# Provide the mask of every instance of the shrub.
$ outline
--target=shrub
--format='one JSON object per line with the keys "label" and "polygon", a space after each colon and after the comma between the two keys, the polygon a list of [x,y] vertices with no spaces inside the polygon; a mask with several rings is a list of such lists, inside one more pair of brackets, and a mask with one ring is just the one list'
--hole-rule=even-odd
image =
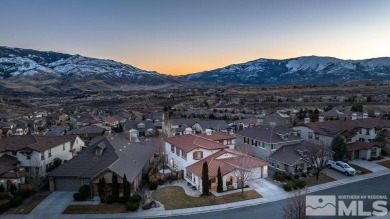
{"label": "shrub", "polygon": [[307,173],[302,173],[301,176],[303,177],[307,177]]}
{"label": "shrub", "polygon": [[17,188],[15,184],[11,184],[10,189],[11,194],[14,195],[17,190]]}
{"label": "shrub", "polygon": [[161,179],[158,179],[158,183],[159,185],[163,185],[164,183],[165,182]]}
{"label": "shrub", "polygon": [[156,190],[158,186],[158,183],[154,182],[153,182],[149,184],[149,190]]}
{"label": "shrub", "polygon": [[10,208],[10,201],[8,200],[0,200],[0,213],[2,213],[6,211]]}
{"label": "shrub", "polygon": [[306,186],[306,182],[302,180],[296,180],[295,183],[296,187],[301,189],[305,187]]}
{"label": "shrub", "polygon": [[9,199],[12,197],[8,194],[10,193],[5,192],[1,192],[0,195],[0,200]]}
{"label": "shrub", "polygon": [[3,184],[0,184],[0,193],[1,193],[5,192],[5,188],[4,188]]}
{"label": "shrub", "polygon": [[137,211],[140,205],[139,203],[129,202],[127,202],[125,208],[126,206],[126,210],[129,211]]}
{"label": "shrub", "polygon": [[15,194],[15,196],[20,196],[24,199],[32,195],[33,193],[33,191],[29,189],[22,189],[18,190]]}
{"label": "shrub", "polygon": [[108,195],[106,198],[106,202],[107,204],[111,204],[115,202],[115,200],[113,196],[112,195]]}
{"label": "shrub", "polygon": [[291,180],[291,178],[287,173],[279,171],[276,171],[273,175],[273,180],[282,181]]}
{"label": "shrub", "polygon": [[106,203],[106,198],[102,197],[100,197],[100,202],[102,203]]}
{"label": "shrub", "polygon": [[299,175],[295,174],[297,175],[294,175],[294,179],[299,179]]}
{"label": "shrub", "polygon": [[142,197],[140,195],[136,194],[137,195],[132,195],[129,199],[128,201],[131,202],[135,203],[139,203],[142,199]]}
{"label": "shrub", "polygon": [[128,201],[127,197],[124,196],[120,196],[117,201],[122,204],[124,204]]}
{"label": "shrub", "polygon": [[88,185],[82,185],[81,187],[80,185],[79,192],[80,193],[86,198],[90,196],[90,186]]}
{"label": "shrub", "polygon": [[23,198],[20,196],[15,196],[12,198],[11,199],[9,203],[11,208],[12,206],[12,208],[15,207],[16,207],[22,204],[23,202]]}
{"label": "shrub", "polygon": [[293,190],[292,189],[291,185],[288,183],[283,185],[283,189],[288,192],[289,191]]}
{"label": "shrub", "polygon": [[73,196],[74,200],[78,201],[82,201],[86,200],[87,197],[81,193],[74,193]]}

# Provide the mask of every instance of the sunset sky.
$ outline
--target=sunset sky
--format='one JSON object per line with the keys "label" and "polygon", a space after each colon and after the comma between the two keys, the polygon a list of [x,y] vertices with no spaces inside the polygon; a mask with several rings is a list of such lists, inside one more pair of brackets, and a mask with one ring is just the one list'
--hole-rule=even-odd
{"label": "sunset sky", "polygon": [[177,75],[210,70],[231,64],[244,62],[260,58],[270,58],[281,59],[307,55],[330,56],[345,59],[360,59],[390,56],[390,0],[384,0],[326,0],[322,1],[304,0],[269,1],[253,0],[208,0],[150,0],[128,1],[122,0],[92,1],[82,0],[68,1],[27,1],[2,0],[0,4],[0,45],[41,50],[49,50],[98,58],[111,59],[136,66],[142,69]]}

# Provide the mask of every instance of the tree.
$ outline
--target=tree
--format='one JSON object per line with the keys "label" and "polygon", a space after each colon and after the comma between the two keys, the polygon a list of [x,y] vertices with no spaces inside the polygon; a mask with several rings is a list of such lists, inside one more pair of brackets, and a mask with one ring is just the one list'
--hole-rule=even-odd
{"label": "tree", "polygon": [[130,196],[130,191],[129,184],[127,180],[126,174],[124,174],[123,181],[123,196],[124,196],[126,200],[128,200]]}
{"label": "tree", "polygon": [[291,197],[286,200],[286,204],[283,208],[283,218],[286,219],[306,219],[306,197],[305,192],[300,189],[294,191]]}
{"label": "tree", "polygon": [[202,171],[202,194],[205,195],[209,195],[209,178],[208,169],[208,165],[206,161],[204,161]]}
{"label": "tree", "polygon": [[233,174],[236,179],[237,183],[241,188],[241,194],[243,198],[244,196],[244,189],[246,182],[252,178],[251,164],[250,166],[251,160],[250,151],[251,149],[247,147],[241,147],[236,149],[239,151],[239,152],[235,158],[234,156],[234,160],[236,167],[236,168],[233,172]]}
{"label": "tree", "polygon": [[348,152],[346,146],[346,144],[342,136],[338,135],[333,139],[333,140],[331,144],[331,148],[334,153],[333,156],[333,160],[337,161],[340,160],[344,160]]}
{"label": "tree", "polygon": [[217,179],[218,183],[217,188],[217,192],[223,192],[223,180],[221,172],[220,167],[218,167]]}
{"label": "tree", "polygon": [[0,193],[1,193],[5,192],[5,188],[4,188],[3,184],[0,184]]}
{"label": "tree", "polygon": [[117,201],[119,198],[119,185],[118,183],[116,174],[113,171],[112,176],[112,195],[114,200]]}
{"label": "tree", "polygon": [[44,185],[45,179],[43,176],[42,171],[42,167],[40,163],[41,162],[36,159],[32,159],[31,161],[30,159],[30,164],[28,177],[26,179],[26,183],[30,185],[30,186],[34,191],[38,193]]}
{"label": "tree", "polygon": [[104,197],[104,193],[103,184],[102,186],[103,182],[102,184],[103,178],[100,178],[98,184],[98,193],[100,198]]}
{"label": "tree", "polygon": [[59,167],[62,163],[62,160],[59,158],[55,158],[53,161],[54,166],[55,168]]}
{"label": "tree", "polygon": [[381,148],[382,153],[385,153],[386,155],[386,151],[384,151],[385,147],[385,146],[388,142],[385,135],[385,129],[384,129],[377,131],[377,135],[375,139],[375,142],[378,142]]}
{"label": "tree", "polygon": [[311,158],[307,159],[308,162],[311,168],[314,172],[316,176],[316,180],[320,179],[319,178],[319,176],[323,169],[325,169],[327,166],[327,162],[331,156],[332,154],[332,152],[327,148],[323,146],[314,145],[313,148],[313,154]]}

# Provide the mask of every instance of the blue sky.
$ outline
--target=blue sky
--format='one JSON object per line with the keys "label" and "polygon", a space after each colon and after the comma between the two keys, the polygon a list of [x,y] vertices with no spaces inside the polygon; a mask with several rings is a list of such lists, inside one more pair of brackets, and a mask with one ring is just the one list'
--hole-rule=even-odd
{"label": "blue sky", "polygon": [[364,1],[360,0],[326,1],[299,0],[293,1],[228,0],[198,1],[181,0],[129,1],[118,0],[104,1],[28,1],[2,0],[0,10],[0,45],[43,50],[50,50],[101,58],[112,59],[144,69],[171,74],[184,74],[217,68],[230,64],[243,62],[259,58],[273,58],[280,59],[308,55],[331,56],[346,59],[357,59],[390,56],[390,1],[386,0]]}

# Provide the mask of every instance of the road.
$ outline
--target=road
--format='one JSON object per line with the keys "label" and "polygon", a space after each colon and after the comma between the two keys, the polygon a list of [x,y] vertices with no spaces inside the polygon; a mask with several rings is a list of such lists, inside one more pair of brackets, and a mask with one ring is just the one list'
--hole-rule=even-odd
{"label": "road", "polygon": [[[286,200],[279,201],[253,206],[215,212],[193,215],[188,215],[184,217],[187,219],[212,218],[215,219],[221,218],[222,219],[245,219],[254,218],[277,219],[283,218],[283,208],[286,204]],[[311,195],[387,195],[387,198],[390,199],[390,175],[386,175],[384,176],[378,177],[353,183],[324,190],[309,194]],[[364,211],[372,211],[372,201],[365,200],[364,203]],[[389,199],[386,207],[390,210]],[[334,217],[314,217],[317,218],[336,218]],[[342,217],[345,218],[360,218],[355,216],[356,217]],[[349,205],[348,201],[344,202]],[[181,218],[182,216],[178,216]]]}

